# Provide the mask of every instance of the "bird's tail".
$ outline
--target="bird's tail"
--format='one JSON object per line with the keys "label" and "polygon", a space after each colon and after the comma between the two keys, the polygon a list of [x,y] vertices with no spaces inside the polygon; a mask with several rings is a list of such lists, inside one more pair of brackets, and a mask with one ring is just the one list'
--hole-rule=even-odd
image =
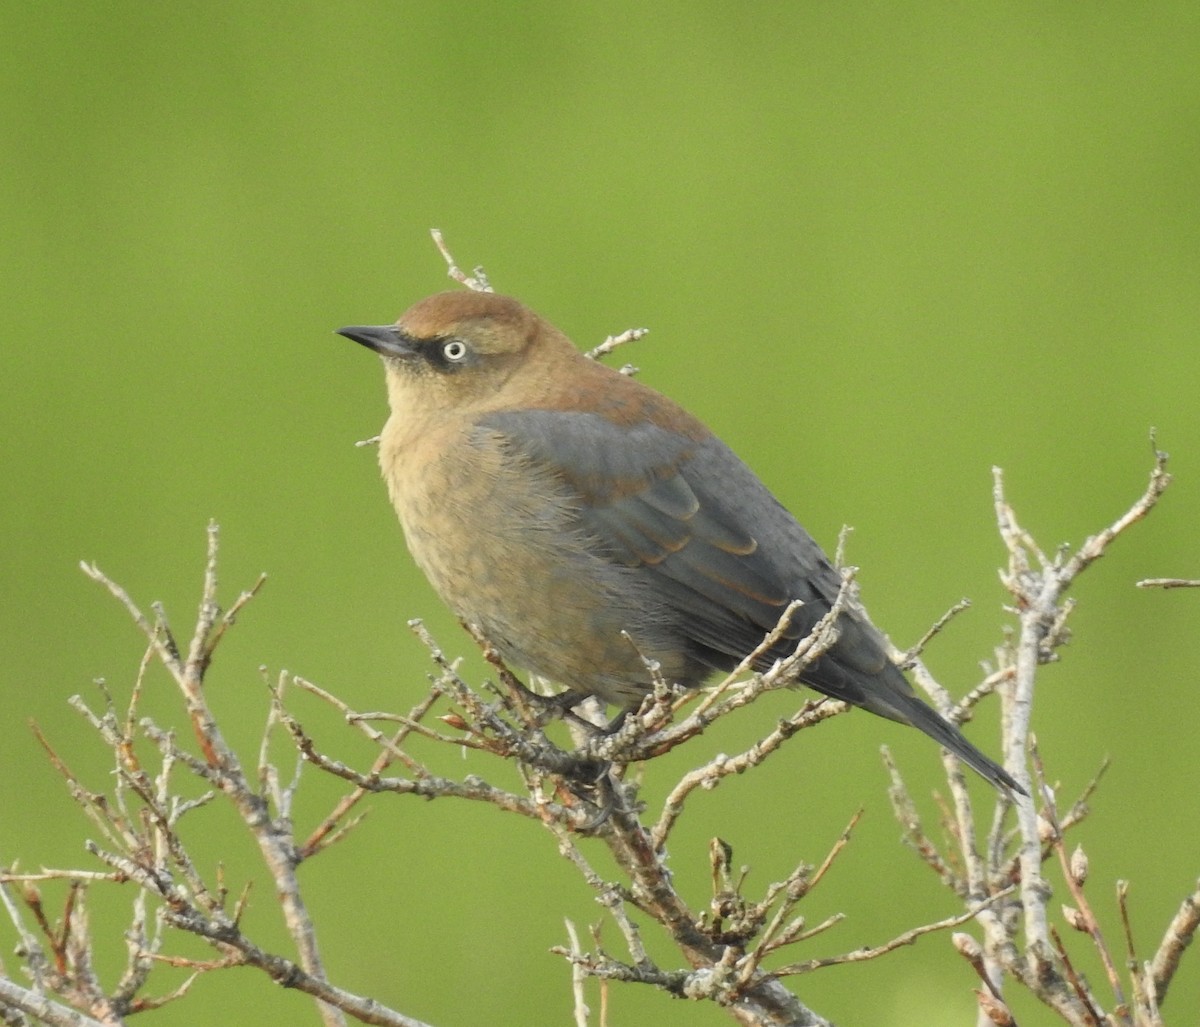
{"label": "bird's tail", "polygon": [[1011,796],[1028,794],[1007,770],[975,747],[964,735],[959,728],[942,717],[938,712],[915,696],[904,695],[896,705],[901,716],[894,717],[918,729],[948,750],[997,788]]}
{"label": "bird's tail", "polygon": [[900,669],[880,653],[881,659],[875,667],[853,666],[845,660],[827,655],[811,668],[807,680],[820,691],[866,709],[875,714],[916,728],[951,752],[993,785],[1011,796],[1027,794],[1010,773],[974,746],[959,729],[918,697]]}

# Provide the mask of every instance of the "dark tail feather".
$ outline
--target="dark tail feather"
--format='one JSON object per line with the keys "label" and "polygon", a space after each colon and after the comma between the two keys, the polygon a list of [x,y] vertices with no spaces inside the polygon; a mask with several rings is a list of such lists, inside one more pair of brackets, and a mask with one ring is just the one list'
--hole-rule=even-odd
{"label": "dark tail feather", "polygon": [[898,711],[905,722],[921,731],[947,749],[996,787],[1012,796],[1028,794],[1004,768],[980,751],[963,735],[961,731],[918,698],[905,696],[902,709]]}
{"label": "dark tail feather", "polygon": [[826,656],[810,669],[809,683],[820,691],[866,709],[878,715],[916,728],[950,751],[994,786],[1011,796],[1028,794],[1004,768],[977,749],[959,730],[918,697],[898,667],[880,655],[880,667],[851,666],[844,651],[838,654],[841,659]]}

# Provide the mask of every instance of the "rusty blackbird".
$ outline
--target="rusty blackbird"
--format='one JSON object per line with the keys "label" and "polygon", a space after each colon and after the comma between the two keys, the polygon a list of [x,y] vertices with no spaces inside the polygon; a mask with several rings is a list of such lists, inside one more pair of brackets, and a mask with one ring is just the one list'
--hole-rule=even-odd
{"label": "rusty blackbird", "polygon": [[[657,661],[665,678],[686,687],[698,686],[715,670],[730,670],[761,643],[793,600],[802,600],[784,638],[754,663],[762,671],[787,654],[832,606],[842,579],[815,541],[736,454],[697,419],[658,392],[581,354],[565,335],[516,300],[492,293],[459,291],[436,294],[416,303],[391,326],[345,327],[338,332],[382,356],[391,413],[379,440],[380,467],[413,557],[449,608],[489,639],[509,661],[580,693],[629,709],[636,706],[652,685],[643,657]],[[859,611],[850,609],[837,620],[838,640],[803,676],[818,691],[923,731],[1001,789],[1020,791],[1013,778],[918,697],[887,653],[883,639]]]}

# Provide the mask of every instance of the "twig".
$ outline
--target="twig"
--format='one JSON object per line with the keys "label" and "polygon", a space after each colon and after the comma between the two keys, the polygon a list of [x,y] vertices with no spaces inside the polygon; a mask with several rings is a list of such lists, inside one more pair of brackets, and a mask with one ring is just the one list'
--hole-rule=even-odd
{"label": "twig", "polygon": [[[1125,1005],[1125,999],[1116,967],[1083,887],[1088,874],[1088,861],[1081,846],[1068,858],[1052,790],[1045,783],[1044,769],[1040,755],[1035,744],[1032,754],[1041,792],[1046,799],[1042,814],[1050,828],[1052,845],[1059,860],[1063,876],[1076,906],[1064,908],[1064,915],[1073,928],[1089,935],[1103,966],[1118,1007]],[[1076,977],[1065,950],[1055,934],[1056,945],[1073,986],[1080,998],[1099,1019],[1102,1015],[1089,990]]]}
{"label": "twig", "polygon": [[473,277],[465,274],[456,264],[444,240],[442,232],[436,228],[432,228],[429,233],[447,265],[447,273],[450,278],[474,291],[491,292],[492,288],[482,267],[475,267]]}
{"label": "twig", "polygon": [[848,709],[846,704],[816,699],[805,704],[797,712],[786,718],[781,718],[771,732],[742,752],[733,756],[719,754],[702,766],[685,774],[668,795],[659,818],[650,833],[656,850],[662,850],[671,831],[682,814],[688,797],[697,789],[712,790],[727,776],[741,774],[753,767],[759,765],[799,732]]}
{"label": "twig", "polygon": [[972,604],[969,598],[964,597],[957,602],[944,613],[938,619],[909,650],[905,657],[903,665],[908,665],[908,662],[923,652],[931,640],[943,631],[950,622],[959,614],[970,608]]}
{"label": "twig", "polygon": [[962,925],[975,917],[982,911],[1016,891],[1015,885],[1004,890],[963,912],[936,922],[913,928],[878,946],[866,947],[836,956],[809,960],[791,964],[772,971],[780,976],[808,973],[824,967],[872,960],[904,946],[913,944],[918,938],[931,933]]}
{"label": "twig", "polygon": [[965,895],[966,887],[961,875],[949,863],[925,832],[920,815],[889,748],[884,746],[881,751],[883,760],[891,779],[889,794],[895,816],[904,831],[904,840],[939,877],[946,886],[960,896]]}
{"label": "twig", "polygon": [[586,1001],[585,988],[586,975],[581,964],[584,956],[574,924],[568,917],[563,919],[570,942],[570,959],[572,966],[572,992],[574,1000],[573,1008],[576,1027],[587,1027],[589,1011]]}
{"label": "twig", "polygon": [[1200,579],[1166,578],[1147,578],[1135,582],[1137,588],[1160,588],[1164,589],[1185,588],[1200,588]]}
{"label": "twig", "polygon": [[1157,951],[1150,963],[1150,974],[1153,981],[1155,993],[1160,1004],[1165,997],[1172,980],[1178,968],[1184,952],[1193,940],[1200,925],[1200,884],[1197,889],[1185,898],[1166,931]]}
{"label": "twig", "polygon": [[103,1020],[94,1019],[55,1001],[44,995],[22,987],[0,975],[0,1007],[8,1006],[18,1010],[52,1027],[112,1027],[124,1023],[123,1019],[107,1018]]}
{"label": "twig", "polygon": [[620,347],[644,338],[650,332],[649,328],[630,328],[615,336],[609,336],[601,343],[584,354],[590,359],[597,360],[613,352]]}

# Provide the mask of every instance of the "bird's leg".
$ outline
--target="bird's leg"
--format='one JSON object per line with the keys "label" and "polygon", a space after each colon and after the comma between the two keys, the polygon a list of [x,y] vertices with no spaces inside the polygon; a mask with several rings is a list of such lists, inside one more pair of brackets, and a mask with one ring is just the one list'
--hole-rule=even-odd
{"label": "bird's leg", "polygon": [[630,712],[629,708],[622,708],[612,719],[603,730],[603,734],[612,735],[622,728]]}
{"label": "bird's leg", "polygon": [[[592,768],[598,771],[593,779],[589,781],[575,776],[564,778],[564,787],[575,797],[595,808],[595,814],[574,829],[579,833],[589,835],[598,833],[615,814],[629,815],[640,809],[640,804],[630,804],[631,793],[612,763],[605,761],[590,761]],[[581,760],[580,768],[587,766],[589,761]]]}
{"label": "bird's leg", "polygon": [[[564,788],[578,799],[595,808],[595,813],[576,829],[583,834],[597,834],[614,813],[627,807],[621,774],[612,761],[596,755],[597,744],[602,744],[625,722],[627,711],[622,709],[610,723],[603,723],[603,708],[597,702],[589,703],[590,709],[576,709],[591,697],[585,693],[567,691],[553,698],[576,744],[571,767],[563,775]],[[598,723],[589,717],[588,713],[602,721]]]}
{"label": "bird's leg", "polygon": [[556,712],[560,717],[564,717],[576,707],[585,701],[590,696],[586,693],[569,689],[551,696],[539,696],[547,712]]}
{"label": "bird's leg", "polygon": [[[610,734],[623,720],[624,716],[623,712],[609,724],[599,723],[586,715],[587,711],[581,714],[576,709],[593,697],[590,693],[573,690],[567,690],[552,696],[537,695],[541,712],[545,719],[540,720],[539,726],[543,726],[548,719],[562,719],[571,731],[577,745],[582,746],[592,739]],[[594,711],[601,717],[602,712]]]}
{"label": "bird's leg", "polygon": [[589,790],[592,795],[582,795],[578,792],[573,792],[577,797],[595,806],[596,810],[595,814],[576,828],[578,833],[586,835],[596,835],[617,809],[618,797],[611,776],[611,764],[605,764],[602,772]]}

